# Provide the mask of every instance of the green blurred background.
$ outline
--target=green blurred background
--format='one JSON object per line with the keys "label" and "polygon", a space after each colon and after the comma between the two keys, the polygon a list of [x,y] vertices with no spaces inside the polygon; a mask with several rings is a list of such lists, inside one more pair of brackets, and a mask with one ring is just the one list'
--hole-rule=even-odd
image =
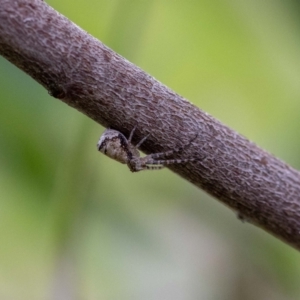
{"label": "green blurred background", "polygon": [[[96,152],[96,143],[104,128],[73,109],[49,96],[46,91],[28,76],[1,57],[0,62],[0,269],[0,299],[77,299],[132,300],[261,299],[300,299],[300,264],[298,252],[254,226],[240,222],[232,211],[168,170],[133,174],[124,166]],[[50,5],[114,50],[204,110],[296,168],[300,169],[300,101],[300,8],[298,1],[286,0],[218,0],[184,1],[150,0],[146,1],[106,0],[47,0]]]}

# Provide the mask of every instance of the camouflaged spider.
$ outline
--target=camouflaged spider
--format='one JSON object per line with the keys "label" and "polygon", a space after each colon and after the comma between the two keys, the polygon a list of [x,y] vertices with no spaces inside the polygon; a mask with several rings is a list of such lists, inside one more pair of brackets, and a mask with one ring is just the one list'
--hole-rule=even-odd
{"label": "camouflaged spider", "polygon": [[189,162],[196,160],[191,158],[185,159],[164,159],[164,158],[175,154],[180,152],[190,145],[194,141],[197,136],[190,141],[189,144],[184,147],[164,152],[150,154],[140,158],[140,154],[138,149],[141,145],[147,138],[149,135],[145,136],[135,147],[131,142],[136,126],[135,126],[131,132],[128,141],[122,133],[116,130],[110,129],[105,130],[105,131],[100,138],[97,144],[97,149],[104,154],[109,157],[123,164],[127,164],[127,165],[132,172],[137,172],[143,170],[154,170],[162,169],[164,166],[172,164],[177,164]]}

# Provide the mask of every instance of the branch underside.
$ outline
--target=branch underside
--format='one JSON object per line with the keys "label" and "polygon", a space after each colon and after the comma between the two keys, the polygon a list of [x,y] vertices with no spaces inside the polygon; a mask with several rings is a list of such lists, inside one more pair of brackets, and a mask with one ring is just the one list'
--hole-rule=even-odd
{"label": "branch underside", "polygon": [[184,153],[186,158],[196,158],[195,162],[170,166],[173,171],[217,198],[238,212],[242,217],[268,231],[296,248],[300,250],[300,173],[222,124],[117,54],[54,10],[41,0],[0,0],[0,54],[24,71],[45,87],[51,95],[65,102],[106,127],[110,126],[127,135],[137,125],[136,134],[137,141],[150,134],[147,140],[143,143],[142,150],[146,153],[164,152],[188,143],[197,133],[198,136]]}

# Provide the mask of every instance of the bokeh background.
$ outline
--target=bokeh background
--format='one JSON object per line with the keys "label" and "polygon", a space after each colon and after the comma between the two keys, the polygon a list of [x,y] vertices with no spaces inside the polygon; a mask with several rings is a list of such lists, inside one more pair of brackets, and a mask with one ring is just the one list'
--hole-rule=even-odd
{"label": "bokeh background", "polygon": [[[136,300],[256,299],[300,299],[300,257],[297,251],[258,228],[238,220],[234,212],[167,169],[155,172],[130,173],[127,167],[111,160],[97,152],[96,143],[104,128],[80,113],[48,95],[46,91],[28,76],[1,57],[0,64],[0,299],[29,299]],[[263,1],[259,0],[203,0],[199,1],[135,0],[47,0],[49,4],[114,50],[204,110],[296,168],[300,169],[300,6],[298,1],[286,0]]]}

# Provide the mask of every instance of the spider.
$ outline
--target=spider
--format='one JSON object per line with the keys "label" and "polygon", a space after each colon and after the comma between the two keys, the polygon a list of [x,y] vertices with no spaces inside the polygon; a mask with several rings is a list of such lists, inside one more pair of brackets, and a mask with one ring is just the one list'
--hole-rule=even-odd
{"label": "spider", "polygon": [[164,159],[167,157],[175,154],[181,152],[185,148],[189,146],[195,139],[198,135],[189,142],[189,144],[184,147],[164,152],[150,154],[144,157],[140,157],[140,154],[138,149],[141,145],[148,137],[150,135],[145,136],[135,147],[131,142],[136,126],[135,126],[131,132],[128,141],[122,133],[116,130],[108,128],[104,132],[100,138],[97,144],[97,149],[104,154],[109,157],[123,164],[127,164],[127,165],[132,172],[137,172],[143,170],[158,170],[163,168],[167,165],[173,164],[177,164],[189,162],[196,160],[191,158],[183,159]]}

